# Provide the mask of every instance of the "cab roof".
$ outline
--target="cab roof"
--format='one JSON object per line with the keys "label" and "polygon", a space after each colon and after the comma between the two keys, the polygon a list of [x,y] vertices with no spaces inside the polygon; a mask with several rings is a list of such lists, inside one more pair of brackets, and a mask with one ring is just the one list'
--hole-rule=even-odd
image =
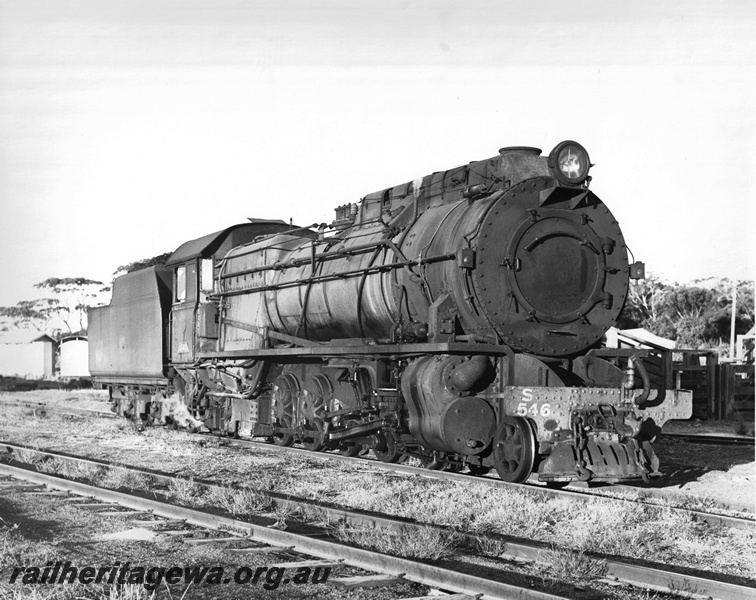
{"label": "cab roof", "polygon": [[250,242],[256,237],[286,230],[291,226],[285,222],[280,220],[249,219],[250,223],[243,223],[231,226],[225,229],[186,242],[179,246],[166,262],[166,266],[182,263],[197,258],[208,258],[220,252],[225,253],[233,247]]}

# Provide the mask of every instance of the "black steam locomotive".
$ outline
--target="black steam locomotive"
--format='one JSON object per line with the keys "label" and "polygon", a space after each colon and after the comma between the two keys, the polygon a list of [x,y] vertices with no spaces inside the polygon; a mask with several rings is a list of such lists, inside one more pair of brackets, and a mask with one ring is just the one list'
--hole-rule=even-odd
{"label": "black steam locomotive", "polygon": [[626,299],[630,275],[643,265],[629,265],[622,232],[608,208],[589,188],[589,157],[582,145],[565,140],[546,157],[535,147],[503,147],[497,156],[433,174],[367,195],[358,203],[339,206],[334,222],[300,229],[284,222],[255,219],[180,245],[164,266],[139,270],[115,279],[111,305],[89,311],[90,370],[96,381],[109,389],[116,412],[143,423],[165,423],[235,436],[262,436],[284,447],[298,442],[311,451],[337,450],[348,455],[368,449],[386,463],[413,456],[429,468],[463,469],[482,475],[493,467],[503,480],[521,482],[535,471],[542,482],[647,480],[659,467],[650,443],[665,420],[689,418],[692,409],[690,392],[655,388],[645,370],[643,351],[600,347],[603,335],[616,321]]}

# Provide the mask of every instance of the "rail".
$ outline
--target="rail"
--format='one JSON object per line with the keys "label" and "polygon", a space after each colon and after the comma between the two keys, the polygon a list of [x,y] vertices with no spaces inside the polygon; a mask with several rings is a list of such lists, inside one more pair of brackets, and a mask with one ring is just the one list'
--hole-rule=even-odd
{"label": "rail", "polygon": [[[282,447],[268,443],[247,439],[222,438],[225,444],[263,449],[272,452],[283,452],[303,455],[312,458],[350,462],[367,462],[376,468],[418,475],[431,478],[470,483],[472,479],[476,483],[492,486],[508,487],[512,489],[529,489],[541,494],[556,497],[565,497],[587,501],[605,491],[612,492],[625,492],[639,499],[630,501],[645,501],[650,500],[671,503],[688,504],[696,498],[687,493],[648,487],[640,487],[624,484],[612,484],[588,489],[584,484],[573,483],[566,489],[554,489],[531,481],[521,484],[505,482],[497,478],[442,471],[434,471],[402,464],[392,464],[362,457],[349,457],[334,453],[314,452],[299,447]],[[753,521],[749,519],[742,519],[720,514],[684,509],[697,519],[714,524],[737,528],[749,526]],[[31,408],[40,408],[53,412],[69,413],[70,409],[44,405],[37,403],[21,403],[4,401],[0,403]],[[753,513],[753,508],[747,505],[733,502],[717,502],[722,511],[732,511],[744,513]],[[82,409],[77,409],[84,415],[112,418],[112,413]],[[206,439],[209,434],[186,434],[199,439]],[[18,448],[36,449],[22,444],[15,444]],[[731,442],[747,444],[749,437],[742,442]],[[662,434],[671,437],[676,437],[672,434]],[[5,445],[13,445],[10,441]]]}
{"label": "rail", "polygon": [[[181,519],[190,524],[213,529],[220,529],[246,535],[257,541],[291,547],[296,551],[326,558],[344,560],[347,564],[394,575],[385,565],[386,555],[378,554],[381,568],[376,568],[374,555],[367,563],[361,549],[349,548],[323,554],[323,542],[299,534],[287,533],[283,537],[267,528],[194,510],[109,490],[0,464],[0,472],[41,485],[93,496],[101,501],[116,504],[137,511],[145,511],[171,519]],[[677,572],[658,565],[639,565],[599,556],[592,556],[588,559],[600,563],[604,566],[604,576],[632,584],[666,591],[689,590],[714,598],[751,598],[755,588]],[[483,594],[489,597],[513,592],[513,585],[503,584],[506,588],[492,588],[490,580],[468,576],[457,572],[457,577],[451,579],[440,571],[434,571],[430,580],[427,574],[418,574],[422,567],[411,570],[406,563],[419,564],[405,559],[397,559],[404,562],[393,566],[401,569],[407,579],[464,593]],[[328,507],[320,507],[331,521],[335,519],[354,524],[367,524],[391,528],[433,528],[447,530],[451,528],[384,516]],[[538,562],[548,560],[548,547],[542,543],[517,541],[501,536],[465,534],[468,538],[487,539],[495,538],[506,543],[504,556]],[[178,477],[117,465],[132,472],[158,477],[166,484]],[[65,456],[64,459],[107,466],[116,466],[102,461],[93,461],[80,457]],[[289,498],[282,500],[292,506],[311,505],[310,501]],[[535,591],[535,596],[517,596],[524,598],[554,598]],[[204,486],[226,489],[228,487],[202,482]],[[60,457],[57,453],[43,451],[44,454]],[[332,546],[344,549],[343,545],[327,542]],[[319,542],[314,552],[312,541]]]}
{"label": "rail", "polygon": [[184,507],[175,506],[162,501],[145,498],[0,464],[0,474],[13,477],[55,489],[93,497],[103,502],[114,503],[138,512],[148,512],[169,519],[182,519],[188,524],[200,527],[244,535],[249,540],[282,547],[291,547],[294,551],[324,559],[339,560],[350,566],[386,574],[433,587],[476,596],[482,594],[482,600],[517,598],[528,600],[556,600],[564,597],[448,569],[323,540]]}
{"label": "rail", "polygon": [[732,435],[698,434],[668,433],[664,432],[660,435],[664,438],[676,439],[689,442],[710,444],[727,445],[748,445],[753,446],[755,443],[755,438],[750,436]]}

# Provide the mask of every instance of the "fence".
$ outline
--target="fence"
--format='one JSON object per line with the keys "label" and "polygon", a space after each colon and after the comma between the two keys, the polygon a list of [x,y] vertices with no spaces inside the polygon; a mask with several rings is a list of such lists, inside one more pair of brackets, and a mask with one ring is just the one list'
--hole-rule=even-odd
{"label": "fence", "polygon": [[693,390],[693,417],[701,419],[715,418],[719,411],[718,407],[719,401],[717,383],[718,369],[719,365],[717,351],[703,350],[680,349],[666,352],[670,382],[675,389],[682,389]]}
{"label": "fence", "polygon": [[755,389],[754,364],[722,363],[719,369],[719,398],[717,418],[730,420],[754,422],[754,401]]}
{"label": "fence", "polygon": [[648,356],[643,360],[653,387],[668,389],[685,389],[693,391],[693,417],[700,419],[717,419],[754,421],[754,363],[719,363],[717,351],[711,350],[677,349],[668,349],[647,340],[637,339],[620,331],[619,347],[643,347],[648,349]]}
{"label": "fence", "polygon": [[648,355],[643,362],[649,375],[652,387],[663,389],[684,389],[693,391],[693,417],[701,419],[713,418],[718,412],[718,389],[717,384],[718,356],[716,351],[684,349],[669,350],[657,347],[649,349]]}

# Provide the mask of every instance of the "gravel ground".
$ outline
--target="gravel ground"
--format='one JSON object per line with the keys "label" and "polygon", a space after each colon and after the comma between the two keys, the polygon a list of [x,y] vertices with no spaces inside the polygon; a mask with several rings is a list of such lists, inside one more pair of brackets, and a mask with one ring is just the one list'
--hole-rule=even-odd
{"label": "gravel ground", "polygon": [[[129,562],[132,567],[169,569],[174,566],[183,568],[206,567],[224,569],[219,583],[159,585],[154,598],[187,598],[203,600],[222,600],[253,597],[263,599],[384,600],[422,595],[428,588],[407,583],[389,589],[344,591],[322,583],[312,584],[312,572],[306,582],[297,583],[278,577],[278,570],[267,580],[263,574],[256,584],[236,584],[231,576],[244,566],[255,571],[259,567],[290,561],[278,555],[248,555],[242,560],[211,545],[192,546],[177,538],[158,536],[146,528],[135,528],[124,518],[93,518],[87,511],[51,498],[33,497],[27,494],[0,495],[0,549],[0,598],[27,598],[52,599],[97,598],[142,600],[153,597],[150,589],[135,583],[118,594],[104,584],[67,584],[52,586],[31,586],[18,580],[15,586],[8,583],[14,567],[36,565],[42,567],[56,561],[70,561],[73,566],[113,567]],[[332,569],[330,577],[341,577],[366,573],[345,567]],[[285,574],[287,579],[296,571],[289,569]],[[204,581],[212,580],[208,574]]]}

